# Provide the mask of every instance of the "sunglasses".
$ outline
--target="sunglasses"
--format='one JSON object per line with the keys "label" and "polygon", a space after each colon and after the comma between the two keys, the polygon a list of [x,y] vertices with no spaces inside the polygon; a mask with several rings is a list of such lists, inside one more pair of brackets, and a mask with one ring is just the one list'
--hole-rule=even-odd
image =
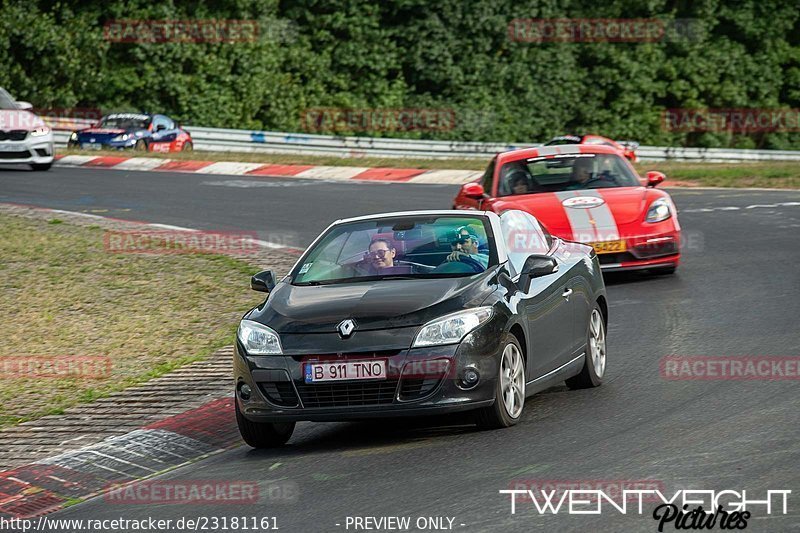
{"label": "sunglasses", "polygon": [[373,251],[369,252],[365,252],[365,257],[370,258],[380,258],[382,259],[386,257],[390,252],[390,250],[384,249],[380,249]]}

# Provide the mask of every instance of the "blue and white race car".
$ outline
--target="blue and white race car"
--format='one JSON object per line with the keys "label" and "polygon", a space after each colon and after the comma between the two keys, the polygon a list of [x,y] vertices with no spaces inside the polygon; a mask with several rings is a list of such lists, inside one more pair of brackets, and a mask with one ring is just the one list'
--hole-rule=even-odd
{"label": "blue and white race car", "polygon": [[131,149],[139,151],[163,152],[184,151],[191,151],[193,147],[192,139],[189,133],[181,128],[175,121],[165,115],[155,114],[123,113],[115,113],[104,116],[95,126],[72,133],[68,142],[68,147],[78,149]]}

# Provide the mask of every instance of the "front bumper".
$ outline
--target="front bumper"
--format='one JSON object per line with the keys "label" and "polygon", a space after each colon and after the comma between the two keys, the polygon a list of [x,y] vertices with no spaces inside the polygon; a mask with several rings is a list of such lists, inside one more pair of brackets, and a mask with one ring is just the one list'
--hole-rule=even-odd
{"label": "front bumper", "polygon": [[49,164],[53,162],[55,154],[53,136],[52,131],[45,135],[33,137],[28,133],[23,140],[4,140],[0,141],[0,163],[17,163],[40,164]]}
{"label": "front bumper", "polygon": [[677,267],[680,262],[681,236],[680,231],[667,231],[669,232],[625,238],[626,246],[626,251],[618,253],[604,253],[598,254],[601,270],[605,272],[616,271],[668,268]]}
{"label": "front bumper", "polygon": [[[498,340],[501,334],[493,320],[469,335],[458,345],[410,349],[359,351],[344,354],[312,355],[248,356],[237,341],[234,353],[234,374],[236,386],[236,400],[243,415],[254,422],[303,421],[332,421],[431,415],[471,410],[490,405],[494,402],[497,375],[501,353]],[[304,377],[304,363],[330,360],[343,361],[347,359],[361,361],[375,359],[387,359],[387,376],[385,380],[367,380],[342,382],[306,383]],[[474,368],[481,377],[476,386],[467,387],[461,378],[466,367]],[[239,388],[246,383],[252,391],[248,399],[243,398]]]}
{"label": "front bumper", "polygon": [[88,142],[86,141],[70,141],[67,146],[72,149],[93,150],[117,150],[134,149],[137,139],[130,139],[125,141]]}

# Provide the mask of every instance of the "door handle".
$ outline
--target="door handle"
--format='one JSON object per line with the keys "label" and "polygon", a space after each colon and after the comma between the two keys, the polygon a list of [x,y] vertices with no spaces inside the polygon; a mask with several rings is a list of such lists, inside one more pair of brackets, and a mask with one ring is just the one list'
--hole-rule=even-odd
{"label": "door handle", "polygon": [[573,290],[569,288],[566,288],[562,294],[562,296],[567,300],[569,300],[569,298],[573,292]]}

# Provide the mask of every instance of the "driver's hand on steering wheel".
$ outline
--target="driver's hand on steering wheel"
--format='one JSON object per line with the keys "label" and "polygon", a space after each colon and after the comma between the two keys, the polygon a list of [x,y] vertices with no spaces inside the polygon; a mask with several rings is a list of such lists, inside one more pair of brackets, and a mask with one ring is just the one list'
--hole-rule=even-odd
{"label": "driver's hand on steering wheel", "polygon": [[461,257],[470,257],[470,254],[469,254],[465,252],[456,250],[447,256],[446,260],[447,262],[460,261]]}

